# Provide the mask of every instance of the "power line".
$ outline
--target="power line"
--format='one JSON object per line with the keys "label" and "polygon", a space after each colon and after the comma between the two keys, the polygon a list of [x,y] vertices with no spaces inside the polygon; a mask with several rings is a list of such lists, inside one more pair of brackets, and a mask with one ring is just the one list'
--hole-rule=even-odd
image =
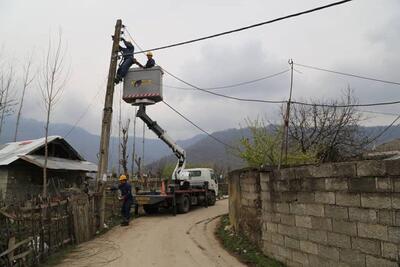
{"label": "power line", "polygon": [[381,112],[366,110],[357,110],[360,112],[365,113],[369,113],[381,115],[394,116],[398,116],[399,114],[392,113],[386,112]]}
{"label": "power line", "polygon": [[324,107],[340,108],[355,107],[363,107],[380,106],[384,106],[391,105],[400,104],[400,101],[379,102],[374,103],[358,104],[347,104],[343,105],[331,104],[316,104],[303,102],[295,101],[291,101],[291,104],[303,105],[305,106]]}
{"label": "power line", "polygon": [[[222,97],[239,101],[252,102],[268,103],[275,104],[285,104],[289,101],[282,100],[282,101],[277,100],[273,100],[251,99],[234,97],[209,91],[198,87],[180,78],[164,69],[163,71],[179,81],[188,85],[194,88],[203,92]],[[395,100],[397,101],[381,102],[361,104],[347,104],[343,105],[333,104],[324,104],[310,103],[298,101],[291,101],[291,104],[294,104],[307,106],[322,107],[342,108],[351,107],[363,107],[378,106],[382,106],[400,104],[400,100]]]}
{"label": "power line", "polygon": [[[202,88],[196,86],[180,78],[163,68],[163,71],[179,81],[193,88],[201,91],[207,93],[217,96],[239,101],[250,102],[266,103],[275,104],[287,104],[289,101],[281,100],[270,100],[254,99],[242,98],[234,97],[209,91],[209,90]],[[395,100],[397,101],[381,102],[362,104],[349,104],[345,105],[327,104],[321,104],[309,103],[298,101],[290,101],[291,104],[295,104],[299,105],[321,107],[343,108],[350,107],[361,107],[382,106],[400,104],[400,100]],[[292,64],[308,68],[313,68],[318,70],[331,72],[335,73],[364,79],[381,82],[396,84],[400,85],[400,83],[393,82],[372,78],[356,75],[324,69],[301,64],[294,63]],[[141,49],[139,45],[135,42],[133,38],[127,29],[126,30],[128,34],[132,40],[139,48],[142,52],[153,51],[158,49],[153,49],[145,50]],[[348,1],[342,1],[331,4],[332,5],[343,4],[341,3],[352,1],[350,0]],[[288,70],[275,74],[270,76],[276,76],[288,71]],[[329,6],[325,6],[325,8]]]}
{"label": "power line", "polygon": [[[253,83],[260,81],[278,76],[283,74],[289,71],[289,69],[287,69],[282,71],[269,75],[255,79],[235,84],[213,87],[203,88],[201,89],[208,90],[216,90],[228,88],[237,87]],[[196,90],[196,89],[189,87],[182,87],[174,86],[163,84],[163,86],[170,88],[184,90]],[[144,48],[143,50],[140,45],[135,41],[126,26],[125,29],[133,43],[138,47],[141,52],[144,52]]]}
{"label": "power line", "polygon": [[386,127],[377,135],[372,139],[370,140],[369,141],[366,145],[367,146],[372,143],[374,142],[390,129],[400,118],[400,115],[398,115],[395,120],[393,120],[391,124]]}
{"label": "power line", "polygon": [[318,67],[311,66],[297,63],[294,63],[295,65],[306,68],[322,71],[336,74],[341,75],[357,78],[362,79],[378,82],[396,85],[400,85],[400,82],[397,82],[385,80],[374,78],[364,76],[348,73],[332,70],[322,68]]}
{"label": "power line", "polygon": [[242,31],[253,28],[268,24],[295,17],[303,15],[321,10],[329,8],[335,6],[344,4],[353,0],[343,0],[326,5],[296,13],[277,18],[270,20],[254,24],[240,28],[223,32],[202,37],[190,40],[163,46],[141,51],[134,54],[137,54],[152,51],[160,50],[174,47],[184,45],[217,37],[230,34],[237,32]]}
{"label": "power line", "polygon": [[99,94],[102,90],[105,82],[104,80],[103,85],[100,86],[96,94],[93,98],[89,105],[87,106],[85,110],[77,120],[71,128],[66,134],[64,137],[65,138],[67,138],[71,133],[77,126],[81,120],[85,117],[87,113],[93,105]]}
{"label": "power line", "polygon": [[[133,43],[139,48],[140,53],[144,53],[145,52],[141,47],[134,39],[130,33],[127,27],[125,26],[124,28],[125,30],[128,34]],[[136,54],[135,52],[134,54]]]}
{"label": "power line", "polygon": [[196,86],[182,79],[171,73],[165,69],[163,69],[164,72],[168,74],[172,77],[185,84],[203,92],[217,96],[226,98],[239,101],[252,102],[268,103],[277,104],[282,104],[287,103],[287,101],[271,100],[251,99],[234,97],[209,91]]}
{"label": "power line", "polygon": [[[203,90],[211,91],[212,90],[217,90],[221,89],[232,88],[241,86],[249,84],[254,83],[271,78],[281,75],[288,72],[289,70],[290,69],[286,69],[277,73],[259,78],[247,81],[234,84],[227,85],[223,86],[211,87],[202,87]],[[197,90],[197,89],[190,87],[184,87],[172,86],[163,84],[163,86],[170,88],[184,90]]]}
{"label": "power line", "polygon": [[235,150],[236,148],[226,143],[215,137],[211,134],[201,128],[185,116],[170,105],[164,101],[161,101],[172,110],[191,124],[204,133],[216,141],[220,143],[225,146]]}

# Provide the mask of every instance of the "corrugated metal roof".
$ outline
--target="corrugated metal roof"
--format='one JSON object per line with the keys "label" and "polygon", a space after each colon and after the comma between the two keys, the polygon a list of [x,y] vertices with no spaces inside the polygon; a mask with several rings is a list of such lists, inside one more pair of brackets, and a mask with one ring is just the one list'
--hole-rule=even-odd
{"label": "corrugated metal roof", "polygon": [[[36,155],[28,155],[44,146],[45,138],[41,138],[39,139],[29,140],[17,142],[12,142],[0,145],[0,166],[8,165],[17,160],[21,158],[38,166],[43,167],[44,163],[44,156]],[[49,157],[48,166],[49,169],[79,170],[91,172],[97,172],[97,166],[93,163],[86,161],[76,152],[74,148],[70,145],[60,136],[48,136],[48,143],[58,140],[62,141],[68,147],[66,148],[72,150],[75,156],[82,160],[74,160],[61,158]]]}
{"label": "corrugated metal roof", "polygon": [[[13,162],[19,159],[19,156],[24,155],[26,155],[44,145],[45,138],[41,138],[39,139],[22,141],[18,142],[12,142],[4,144],[4,147],[1,148],[0,153],[0,166],[4,165],[8,165]],[[62,137],[58,136],[49,136],[48,139],[48,143],[49,143],[57,139],[62,139]]]}
{"label": "corrugated metal roof", "polygon": [[[61,158],[52,157],[48,157],[47,166],[48,169],[61,170],[71,170],[91,172],[97,172],[97,165],[87,161],[83,161],[73,160]],[[36,165],[42,168],[44,167],[45,156],[35,155],[26,155],[24,156],[20,156],[21,159]]]}

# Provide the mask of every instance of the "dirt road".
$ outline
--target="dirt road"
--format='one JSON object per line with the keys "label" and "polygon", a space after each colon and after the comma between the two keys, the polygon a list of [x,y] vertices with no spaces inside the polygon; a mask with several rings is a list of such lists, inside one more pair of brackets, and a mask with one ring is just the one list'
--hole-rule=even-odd
{"label": "dirt road", "polygon": [[214,232],[219,216],[228,212],[228,200],[217,201],[215,206],[207,208],[197,208],[186,214],[179,215],[175,217],[169,214],[163,214],[141,217],[131,222],[130,227],[116,227],[102,236],[79,246],[77,250],[69,255],[59,267],[110,266],[120,267],[143,266],[186,266],[245,266],[224,250],[214,236]]}

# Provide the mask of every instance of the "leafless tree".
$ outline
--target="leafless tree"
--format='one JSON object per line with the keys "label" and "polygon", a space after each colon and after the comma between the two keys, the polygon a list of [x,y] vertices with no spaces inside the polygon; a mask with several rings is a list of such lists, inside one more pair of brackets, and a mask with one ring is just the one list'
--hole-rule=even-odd
{"label": "leafless tree", "polygon": [[293,105],[290,113],[289,130],[289,141],[291,145],[297,146],[301,153],[314,152],[318,160],[322,162],[331,161],[337,161],[358,154],[368,142],[368,138],[360,132],[359,124],[362,119],[361,113],[357,111],[354,106],[347,106],[358,103],[353,96],[349,87],[340,101],[336,100],[325,103],[318,101],[314,101],[312,106],[298,105]]}
{"label": "leafless tree", "polygon": [[0,135],[1,135],[3,127],[5,116],[13,112],[12,108],[10,107],[16,102],[10,99],[10,92],[15,84],[15,74],[12,66],[10,66],[9,69],[8,73],[6,75],[3,70],[0,75],[0,113],[1,111],[0,120]]}
{"label": "leafless tree", "polygon": [[39,71],[39,79],[38,83],[44,104],[46,114],[45,135],[45,157],[43,171],[43,197],[47,197],[47,172],[48,150],[48,135],[51,116],[51,112],[58,101],[65,87],[68,76],[68,71],[65,70],[65,50],[63,46],[61,30],[60,32],[59,30],[58,39],[55,46],[53,48],[51,38],[49,38],[48,48]]}
{"label": "leafless tree", "polygon": [[124,126],[123,125],[121,130],[122,132],[122,140],[121,145],[120,143],[122,158],[121,156],[120,165],[122,166],[124,174],[128,177],[129,176],[128,167],[128,160],[129,154],[127,150],[127,149],[129,134],[128,135],[129,129],[130,119],[127,119],[126,123]]}
{"label": "leafless tree", "polygon": [[25,64],[23,68],[23,83],[21,95],[19,103],[18,113],[17,114],[15,130],[14,137],[14,142],[17,141],[18,130],[23,107],[26,90],[33,81],[35,77],[35,75],[31,72],[33,52],[29,57]]}

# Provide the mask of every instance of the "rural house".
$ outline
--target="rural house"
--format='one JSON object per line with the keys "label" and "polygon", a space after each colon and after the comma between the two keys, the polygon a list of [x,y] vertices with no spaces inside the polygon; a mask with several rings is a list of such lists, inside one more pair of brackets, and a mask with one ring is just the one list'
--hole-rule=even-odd
{"label": "rural house", "polygon": [[[45,137],[39,139],[7,143],[0,146],[0,199],[8,203],[23,200],[37,195],[42,192],[44,158],[45,150]],[[87,173],[90,172],[97,172],[97,166],[93,163],[84,160],[73,147],[60,136],[48,136],[48,149],[49,153],[47,165],[48,173],[48,191],[50,194],[55,193],[60,193],[67,188],[76,188],[81,186]]]}

